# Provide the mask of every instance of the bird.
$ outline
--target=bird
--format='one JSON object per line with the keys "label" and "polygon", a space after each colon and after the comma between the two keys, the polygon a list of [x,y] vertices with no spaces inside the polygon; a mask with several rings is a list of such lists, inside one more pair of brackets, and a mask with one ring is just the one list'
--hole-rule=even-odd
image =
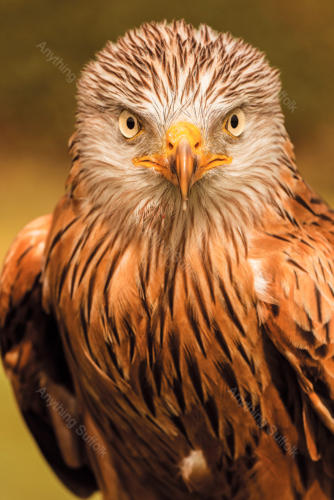
{"label": "bird", "polygon": [[49,465],[68,488],[79,497],[87,497],[99,489],[105,499],[191,500],[334,499],[334,212],[304,180],[297,167],[280,102],[281,83],[278,70],[271,67],[264,54],[241,39],[203,25],[196,28],[182,20],[146,23],[108,44],[85,67],[78,82],[76,126],[68,146],[72,161],[64,193],[53,212],[31,222],[19,233],[8,252],[0,279],[0,332],[2,360],[24,419]]}

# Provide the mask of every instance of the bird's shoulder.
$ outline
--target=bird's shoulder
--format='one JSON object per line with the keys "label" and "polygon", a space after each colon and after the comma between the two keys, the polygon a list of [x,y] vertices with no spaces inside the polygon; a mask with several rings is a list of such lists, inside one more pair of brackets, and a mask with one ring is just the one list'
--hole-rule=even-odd
{"label": "bird's shoulder", "polygon": [[37,280],[40,278],[43,255],[47,236],[51,222],[51,215],[45,215],[34,220],[25,226],[18,234],[11,246],[6,256],[0,279],[0,323],[3,325],[9,312],[19,304],[28,292],[32,290]]}
{"label": "bird's shoulder", "polygon": [[[251,257],[259,261],[257,267],[266,275],[271,294],[280,293],[282,288],[287,295],[289,290],[299,290],[301,285],[300,280],[309,286],[324,287],[323,294],[329,295],[333,298],[334,274],[334,212],[301,178],[297,179],[291,187],[291,194],[282,204],[280,216],[268,217],[260,231],[253,235],[251,246]],[[326,288],[330,288],[327,293]]]}

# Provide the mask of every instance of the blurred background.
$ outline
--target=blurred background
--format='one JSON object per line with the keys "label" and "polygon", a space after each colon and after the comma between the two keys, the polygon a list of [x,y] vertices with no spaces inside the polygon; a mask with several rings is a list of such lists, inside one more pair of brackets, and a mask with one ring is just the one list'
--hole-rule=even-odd
{"label": "blurred background", "polygon": [[[70,165],[67,153],[67,141],[72,132],[74,123],[76,82],[82,67],[109,39],[114,40],[127,30],[146,21],[179,18],[184,18],[195,25],[206,23],[220,31],[229,31],[263,50],[273,65],[280,68],[282,80],[282,104],[286,119],[287,128],[294,143],[299,167],[305,177],[326,200],[334,205],[334,177],[333,173],[334,141],[334,105],[333,88],[334,66],[334,0],[255,0],[205,0],[195,2],[191,0],[160,2],[154,0],[90,1],[59,0],[55,2],[41,0],[2,0],[0,10],[0,50],[2,57],[0,84],[0,259],[1,263],[11,241],[19,229],[32,218],[51,211],[63,191],[65,179]],[[44,461],[25,427],[17,410],[9,385],[0,367],[0,468],[1,500],[64,500],[73,498],[55,477]]]}

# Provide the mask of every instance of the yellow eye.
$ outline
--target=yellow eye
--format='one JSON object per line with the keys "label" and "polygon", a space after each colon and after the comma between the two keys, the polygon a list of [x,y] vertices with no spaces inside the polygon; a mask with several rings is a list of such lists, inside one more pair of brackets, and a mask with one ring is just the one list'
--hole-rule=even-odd
{"label": "yellow eye", "polygon": [[240,109],[236,109],[229,115],[224,124],[224,129],[231,135],[235,137],[238,137],[243,132],[245,125],[245,116],[244,112]]}
{"label": "yellow eye", "polygon": [[128,111],[124,110],[120,113],[119,120],[119,128],[121,132],[124,137],[129,139],[134,137],[140,132],[141,128],[138,118],[133,114]]}

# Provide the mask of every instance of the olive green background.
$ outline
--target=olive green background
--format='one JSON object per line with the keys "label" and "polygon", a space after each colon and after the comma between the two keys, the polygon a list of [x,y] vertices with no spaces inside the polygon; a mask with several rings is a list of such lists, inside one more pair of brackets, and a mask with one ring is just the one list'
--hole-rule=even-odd
{"label": "olive green background", "polygon": [[[2,0],[0,11],[0,49],[1,57],[0,92],[0,260],[2,261],[9,244],[19,229],[31,219],[52,209],[62,192],[69,165],[67,153],[67,141],[73,129],[75,113],[75,81],[69,83],[66,74],[46,59],[38,45],[42,42],[56,56],[61,58],[75,80],[80,75],[81,68],[108,39],[114,40],[128,29],[150,20],[184,18],[195,25],[204,22],[221,31],[230,31],[265,51],[272,64],[280,68],[285,99],[283,106],[288,130],[296,147],[297,163],[308,181],[329,201],[334,204],[333,145],[334,113],[333,80],[334,74],[334,0],[260,0],[256,1],[234,0],[179,0],[159,1],[149,0],[87,1],[59,0],[55,2],[43,0]],[[18,412],[7,380],[1,370],[0,375],[0,500],[27,500],[34,499],[63,500],[73,498],[55,477],[42,458],[24,425]]]}

